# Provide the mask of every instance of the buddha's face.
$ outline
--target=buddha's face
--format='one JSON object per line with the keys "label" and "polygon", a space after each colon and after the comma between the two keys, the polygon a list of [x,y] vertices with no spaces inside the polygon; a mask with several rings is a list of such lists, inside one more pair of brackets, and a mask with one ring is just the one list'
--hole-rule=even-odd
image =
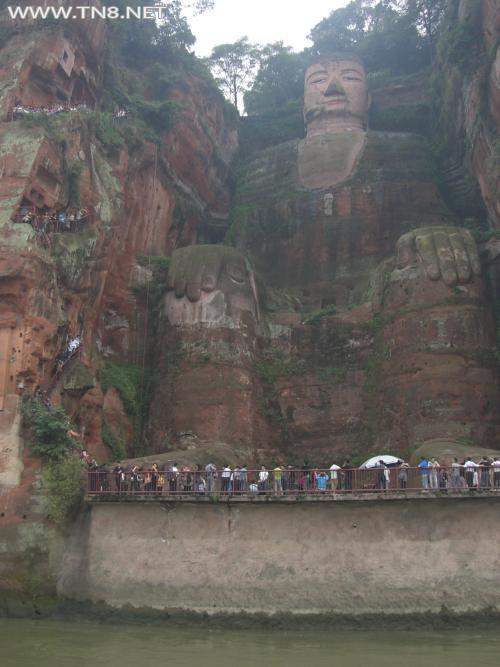
{"label": "buddha's face", "polygon": [[317,118],[326,117],[331,121],[332,125],[344,123],[350,118],[358,123],[365,123],[368,109],[369,101],[365,72],[363,66],[355,60],[346,59],[342,60],[323,61],[312,65],[307,69],[305,77],[304,114],[306,125]]}

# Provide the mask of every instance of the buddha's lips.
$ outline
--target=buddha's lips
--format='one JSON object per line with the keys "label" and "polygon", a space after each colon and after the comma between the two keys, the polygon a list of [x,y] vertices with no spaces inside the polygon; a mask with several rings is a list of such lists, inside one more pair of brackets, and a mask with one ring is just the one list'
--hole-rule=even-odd
{"label": "buddha's lips", "polygon": [[348,99],[344,96],[336,96],[338,97],[327,98],[324,103],[329,106],[333,106],[346,104]]}

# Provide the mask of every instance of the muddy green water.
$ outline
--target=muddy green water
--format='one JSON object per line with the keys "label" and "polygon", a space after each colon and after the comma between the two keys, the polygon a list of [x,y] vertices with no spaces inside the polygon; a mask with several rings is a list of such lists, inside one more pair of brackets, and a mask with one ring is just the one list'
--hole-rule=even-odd
{"label": "muddy green water", "polygon": [[500,667],[500,631],[398,632],[368,632],[360,631],[308,632],[215,630],[132,625],[100,625],[96,623],[67,623],[51,621],[0,620],[0,667],[152,667],[168,665],[174,667],[330,667],[462,667]]}

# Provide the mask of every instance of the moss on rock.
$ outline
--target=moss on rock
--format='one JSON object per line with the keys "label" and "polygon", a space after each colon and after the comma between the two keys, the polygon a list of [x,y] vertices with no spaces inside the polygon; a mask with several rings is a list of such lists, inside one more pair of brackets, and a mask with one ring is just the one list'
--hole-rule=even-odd
{"label": "moss on rock", "polygon": [[82,394],[96,386],[96,382],[95,379],[88,369],[81,361],[77,360],[71,367],[65,377],[63,387],[66,392],[73,394]]}

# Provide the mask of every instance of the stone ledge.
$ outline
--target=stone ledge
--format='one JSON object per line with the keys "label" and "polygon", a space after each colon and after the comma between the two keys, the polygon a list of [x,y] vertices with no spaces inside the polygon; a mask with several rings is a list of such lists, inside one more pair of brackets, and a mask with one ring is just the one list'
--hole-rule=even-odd
{"label": "stone ledge", "polygon": [[428,501],[447,500],[500,500],[500,492],[482,492],[475,491],[471,492],[454,493],[410,492],[405,493],[393,492],[385,494],[368,492],[356,494],[316,495],[302,495],[278,497],[272,496],[245,496],[241,497],[235,496],[224,497],[220,496],[194,496],[184,495],[172,496],[168,495],[154,496],[140,495],[136,496],[126,495],[121,496],[113,495],[102,496],[86,495],[85,500],[89,504],[104,503],[168,503],[213,504],[286,504],[355,502],[403,502],[413,500],[424,500]]}

